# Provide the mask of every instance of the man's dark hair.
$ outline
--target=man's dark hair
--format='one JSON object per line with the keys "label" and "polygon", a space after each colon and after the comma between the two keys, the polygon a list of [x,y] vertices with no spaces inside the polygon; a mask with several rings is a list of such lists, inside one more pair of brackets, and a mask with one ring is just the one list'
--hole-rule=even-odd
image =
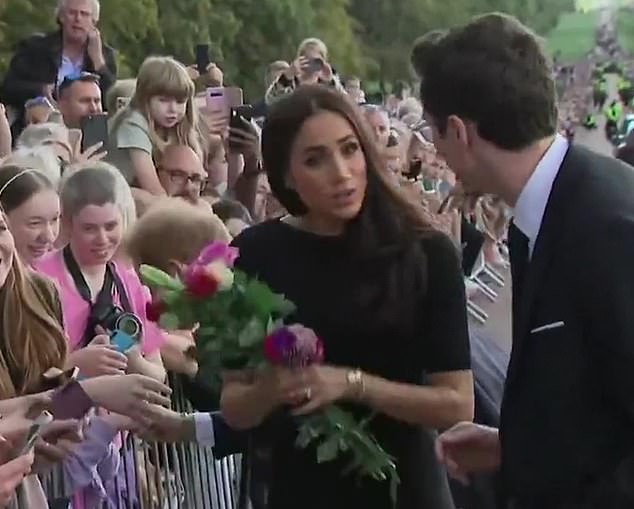
{"label": "man's dark hair", "polygon": [[552,136],[556,131],[557,121],[556,94],[550,64],[536,35],[514,18],[505,14],[491,13],[476,18],[465,25],[451,30],[437,39],[429,38],[415,47],[412,57],[413,64],[421,78],[421,99],[426,110],[434,120],[441,134],[445,132],[448,116],[453,115],[474,122],[481,137],[501,148],[508,150],[519,150],[544,137]]}
{"label": "man's dark hair", "polygon": [[77,82],[94,83],[99,86],[100,82],[100,76],[96,74],[88,72],[79,72],[65,77],[59,85],[57,89],[57,98],[62,98],[65,92],[71,88],[73,84]]}
{"label": "man's dark hair", "polygon": [[418,37],[414,43],[410,61],[419,78],[423,73],[422,63],[426,61],[428,52],[435,47],[438,42],[447,34],[447,30],[441,29],[436,29],[428,32],[425,35]]}

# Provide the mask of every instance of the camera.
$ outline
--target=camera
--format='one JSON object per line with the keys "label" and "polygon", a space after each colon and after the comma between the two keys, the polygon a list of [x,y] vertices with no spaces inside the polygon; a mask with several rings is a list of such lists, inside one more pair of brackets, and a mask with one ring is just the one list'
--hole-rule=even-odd
{"label": "camera", "polygon": [[118,306],[110,306],[98,316],[98,324],[110,333],[112,344],[116,346],[118,351],[124,353],[134,346],[140,341],[142,332],[142,323],[138,316],[132,313],[126,312]]}

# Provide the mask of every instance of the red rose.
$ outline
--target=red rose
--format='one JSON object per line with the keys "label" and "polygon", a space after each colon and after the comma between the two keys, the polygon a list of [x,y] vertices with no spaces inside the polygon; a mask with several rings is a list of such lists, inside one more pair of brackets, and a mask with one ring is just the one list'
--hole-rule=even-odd
{"label": "red rose", "polygon": [[156,299],[146,304],[146,318],[151,321],[158,323],[162,314],[166,311],[166,307],[164,303],[160,299]]}
{"label": "red rose", "polygon": [[217,292],[219,284],[217,280],[206,269],[206,267],[198,265],[192,265],[186,271],[184,277],[184,284],[189,294],[197,298],[205,298],[211,296]]}

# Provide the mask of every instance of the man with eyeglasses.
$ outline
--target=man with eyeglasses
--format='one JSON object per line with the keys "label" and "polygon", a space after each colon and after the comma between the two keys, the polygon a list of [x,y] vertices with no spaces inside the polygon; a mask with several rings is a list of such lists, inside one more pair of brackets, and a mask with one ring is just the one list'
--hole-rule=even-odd
{"label": "man with eyeglasses", "polygon": [[17,118],[13,125],[14,139],[24,126],[24,104],[30,99],[41,96],[46,97],[52,101],[56,98],[56,90],[66,77],[84,72],[94,73],[99,76],[99,83],[102,98],[116,79],[116,65],[113,49],[103,43],[100,32],[96,27],[100,12],[99,0],[58,0],[55,15],[60,29],[53,33],[45,35],[38,34],[27,38],[18,45],[18,49],[11,61],[0,90],[0,99],[17,112]]}
{"label": "man with eyeglasses", "polygon": [[91,115],[102,113],[102,99],[101,90],[99,85],[100,81],[99,75],[85,72],[70,75],[65,78],[60,85],[57,92],[59,110],[62,115],[64,123],[68,128],[75,129],[80,129],[81,118]]}
{"label": "man with eyeglasses", "polygon": [[201,194],[204,190],[207,184],[207,174],[199,157],[190,147],[182,145],[173,145],[166,148],[158,166],[158,173],[159,179],[168,196],[176,197],[180,197],[195,205],[207,205],[201,198]]}

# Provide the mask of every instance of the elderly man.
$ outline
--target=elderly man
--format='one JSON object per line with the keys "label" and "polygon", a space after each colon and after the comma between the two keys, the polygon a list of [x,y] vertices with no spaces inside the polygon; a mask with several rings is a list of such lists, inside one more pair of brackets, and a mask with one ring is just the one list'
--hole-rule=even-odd
{"label": "elderly man", "polygon": [[113,50],[102,43],[101,35],[95,25],[99,21],[100,5],[98,0],[59,0],[55,13],[60,30],[46,35],[34,35],[21,42],[10,63],[7,73],[0,89],[0,96],[5,104],[15,109],[18,115],[13,127],[14,135],[24,127],[23,111],[25,102],[34,97],[43,96],[52,100],[56,95],[56,89],[66,77],[79,75],[82,71],[98,74],[102,98],[116,79],[116,64]]}

